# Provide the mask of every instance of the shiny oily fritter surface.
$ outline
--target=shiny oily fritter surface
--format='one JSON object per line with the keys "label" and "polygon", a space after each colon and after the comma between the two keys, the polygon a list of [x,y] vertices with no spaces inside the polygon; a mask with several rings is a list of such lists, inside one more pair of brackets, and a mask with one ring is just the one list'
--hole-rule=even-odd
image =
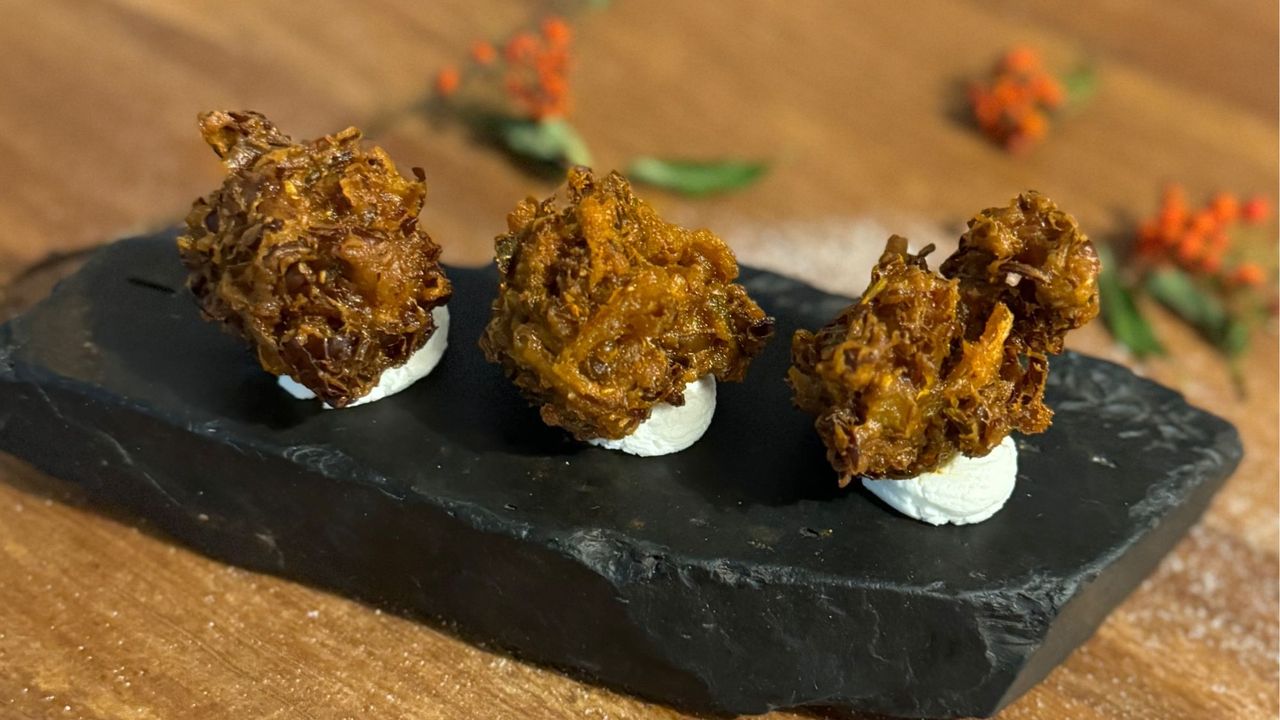
{"label": "shiny oily fritter surface", "polygon": [[798,407],[817,416],[815,424],[843,487],[856,476],[910,477],[939,468],[957,455],[985,456],[1010,432],[1039,433],[1049,426],[1053,413],[1043,403],[1049,354],[1062,351],[1065,333],[1090,321],[1099,311],[1097,277],[1100,267],[1095,249],[1072,218],[1039,193],[1026,192],[1007,207],[986,209],[970,220],[956,252],[941,265],[942,275],[930,271],[925,257],[932,248],[911,255],[903,237],[891,237],[863,296],[818,332],[796,331],[788,380]]}
{"label": "shiny oily fritter surface", "polygon": [[340,408],[369,393],[386,369],[403,364],[436,330],[430,310],[449,301],[452,289],[438,261],[441,249],[417,224],[427,189],[420,168],[415,181],[403,178],[382,148],[361,148],[361,134],[355,127],[313,141],[295,143],[264,116],[252,111],[206,112],[199,116],[199,130],[229,171],[220,189],[194,202],[177,246],[190,273],[188,283],[207,318],[220,322],[249,341],[265,371],[290,376],[332,406]]}
{"label": "shiny oily fritter surface", "polygon": [[548,424],[564,428],[579,439],[620,438],[631,434],[659,402],[682,406],[685,385],[709,373],[720,380],[739,381],[773,332],[773,322],[735,281],[739,270],[730,248],[709,230],[691,230],[664,221],[649,205],[635,196],[628,181],[615,172],[598,180],[587,168],[573,168],[567,178],[567,204],[561,208],[554,197],[541,202],[528,198],[508,216],[508,231],[494,240],[501,283],[480,345],[489,361],[498,363]]}

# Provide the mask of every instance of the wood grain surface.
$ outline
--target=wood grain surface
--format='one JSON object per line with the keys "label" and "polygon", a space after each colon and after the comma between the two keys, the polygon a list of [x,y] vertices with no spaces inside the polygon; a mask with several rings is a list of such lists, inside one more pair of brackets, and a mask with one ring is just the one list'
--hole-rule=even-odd
{"label": "wood grain surface", "polygon": [[[793,228],[775,235],[797,257],[806,251],[803,221],[902,217],[949,227],[1028,186],[1048,192],[1098,238],[1118,237],[1136,216],[1151,211],[1163,181],[1181,180],[1195,197],[1221,188],[1277,196],[1277,31],[1274,2],[1157,0],[885,2],[618,0],[605,10],[577,12],[576,125],[590,141],[600,167],[620,167],[634,154],[765,156],[775,165],[766,181],[741,194],[694,202],[654,193],[655,202],[674,216],[735,228]],[[423,220],[453,263],[482,263],[515,200],[551,189],[548,180],[523,174],[455,126],[432,124],[409,112],[440,65],[462,57],[473,37],[501,38],[556,6],[453,0],[280,1],[4,0],[0,37],[0,284],[42,259],[172,223],[220,179],[220,168],[194,131],[193,114],[205,108],[248,107],[264,111],[298,137],[386,120],[377,140],[402,164],[426,167],[431,190]],[[301,586],[212,562],[155,536],[144,525],[87,508],[72,490],[7,456],[0,456],[0,718],[681,718],[681,712],[619,695],[457,640],[446,631]],[[1201,524],[1090,640],[1047,680],[1003,713],[1004,718],[1263,718],[1277,715],[1277,341],[1273,323],[1246,358],[1251,394],[1239,400],[1214,353],[1184,327],[1158,316],[1173,355],[1138,368],[1239,425],[1248,454]],[[1101,74],[1094,102],[1053,129],[1049,143],[1028,157],[1012,158],[991,147],[955,117],[956,89],[1013,41],[1034,43],[1060,68],[1087,57]],[[1077,349],[1117,357],[1102,328],[1091,327],[1072,340]],[[28,275],[4,299],[9,307],[30,300],[32,281]],[[770,717],[846,717],[819,709]]]}

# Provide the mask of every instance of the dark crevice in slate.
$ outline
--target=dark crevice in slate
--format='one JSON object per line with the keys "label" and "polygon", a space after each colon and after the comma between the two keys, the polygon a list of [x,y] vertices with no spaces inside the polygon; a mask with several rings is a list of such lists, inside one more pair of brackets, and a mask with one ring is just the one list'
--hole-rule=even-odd
{"label": "dark crevice in slate", "polygon": [[171,236],[119,242],[102,250],[35,309],[0,329],[0,447],[85,488],[99,501],[127,508],[163,531],[211,556],[448,622],[459,634],[645,697],[700,711],[743,712],[816,704],[907,716],[990,715],[1042,678],[1094,629],[1192,525],[1242,455],[1233,427],[1117,365],[1070,353],[1055,359],[1048,398],[1058,417],[1049,433],[1020,439],[1020,482],[1005,511],[980,526],[932,528],[896,515],[859,489],[839,492],[808,418],[792,409],[783,377],[791,331],[823,323],[847,301],[767,272],[743,272],[753,294],[778,320],[778,335],[742,385],[722,385],[716,421],[702,442],[678,455],[645,460],[580,445],[544,426],[475,347],[497,279],[491,270],[450,269],[455,286],[449,352],[433,374],[404,393],[370,406],[329,413],[286,397],[233,338],[202,322],[187,292],[157,292],[183,284]]}

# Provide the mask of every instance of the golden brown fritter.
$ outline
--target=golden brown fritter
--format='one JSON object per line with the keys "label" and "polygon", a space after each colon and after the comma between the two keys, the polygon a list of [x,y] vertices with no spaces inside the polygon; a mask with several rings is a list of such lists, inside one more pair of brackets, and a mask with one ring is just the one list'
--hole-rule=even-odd
{"label": "golden brown fritter", "polygon": [[987,209],[971,220],[957,251],[942,266],[942,276],[930,272],[924,257],[933,248],[909,255],[905,238],[891,237],[863,297],[816,333],[796,331],[792,344],[793,365],[788,375],[797,406],[818,416],[815,424],[843,487],[855,476],[909,477],[937,469],[957,455],[984,456],[1012,431],[1035,433],[1047,429],[1053,413],[1042,403],[1048,369],[1047,354],[1061,351],[1065,333],[1086,323],[1098,313],[1098,259],[1093,247],[1072,218],[1043,196],[1030,191],[1017,197],[1009,207]]}
{"label": "golden brown fritter", "polygon": [[342,407],[369,393],[386,369],[402,364],[436,331],[430,310],[447,302],[452,289],[437,261],[441,250],[417,224],[426,191],[421,169],[415,168],[416,182],[402,177],[383,149],[360,147],[361,133],[353,127],[311,142],[294,143],[260,113],[243,111],[202,113],[199,118],[201,133],[227,167],[228,175],[220,189],[194,202],[186,221],[186,233],[178,239],[179,253],[190,272],[188,283],[207,318],[220,322],[250,341],[263,368],[276,375],[288,375],[334,407]]}
{"label": "golden brown fritter", "polygon": [[[986,209],[970,220],[958,248],[942,265],[939,272],[960,282],[962,308],[979,318],[988,316],[997,302],[1006,305],[1015,317],[1011,340],[1020,344],[1020,351],[1043,354],[1061,352],[1066,333],[1087,323],[1099,313],[1098,275],[1100,263],[1092,244],[1079,229],[1073,217],[1057,208],[1051,200],[1033,191],[1022,194],[1007,206]],[[970,334],[979,326],[966,320]]]}
{"label": "golden brown fritter", "polygon": [[733,254],[724,242],[708,230],[689,230],[662,220],[648,204],[635,197],[628,182],[616,172],[598,181],[587,168],[573,168],[568,175],[568,205],[560,209],[553,198],[540,202],[527,198],[508,217],[508,232],[494,240],[501,281],[490,322],[479,343],[487,358],[501,366],[549,425],[561,426],[580,439],[624,437],[634,431],[658,402],[682,405],[685,385],[711,372],[720,380],[740,381],[772,333],[773,321],[752,301],[742,286],[733,282],[739,273]]}

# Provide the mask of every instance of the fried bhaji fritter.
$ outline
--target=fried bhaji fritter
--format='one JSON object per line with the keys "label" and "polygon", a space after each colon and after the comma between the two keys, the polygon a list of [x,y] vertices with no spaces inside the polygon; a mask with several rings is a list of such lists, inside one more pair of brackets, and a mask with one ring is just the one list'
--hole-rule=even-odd
{"label": "fried bhaji fritter", "polygon": [[263,368],[276,375],[288,375],[334,407],[342,407],[367,394],[387,369],[404,363],[436,331],[430,310],[449,301],[452,289],[438,262],[440,248],[417,224],[427,189],[418,168],[416,181],[403,178],[381,148],[360,148],[361,133],[354,127],[310,142],[294,143],[259,112],[205,112],[198,117],[201,134],[223,161],[229,173],[220,189],[194,202],[177,246],[190,273],[188,283],[206,317],[222,323],[250,341]]}
{"label": "fried bhaji fritter", "polygon": [[587,168],[574,168],[567,174],[568,206],[561,208],[552,200],[525,199],[508,217],[508,232],[494,240],[501,283],[481,345],[487,359],[500,365],[548,424],[565,428],[579,439],[621,438],[635,431],[658,402],[682,406],[685,385],[711,372],[720,380],[739,381],[773,332],[773,322],[735,281],[739,269],[728,245],[708,230],[689,230],[664,221],[649,205],[635,196],[628,182],[615,172],[598,181]]}
{"label": "fried bhaji fritter", "polygon": [[[980,319],[989,315],[996,304],[1003,304],[1011,310],[1015,319],[1010,341],[1018,343],[1021,351],[1040,354],[1061,352],[1066,333],[1087,323],[1099,313],[1098,275],[1101,264],[1091,242],[1083,235],[1072,216],[1058,209],[1051,200],[1035,192],[1024,193],[1006,207],[988,208],[970,220],[958,248],[939,268],[943,276],[960,281],[961,308]],[[965,318],[966,327],[971,333],[980,325]]]}
{"label": "fried bhaji fritter", "polygon": [[925,257],[932,247],[912,256],[903,237],[891,237],[863,297],[818,332],[796,331],[792,344],[793,365],[788,377],[798,407],[817,416],[815,424],[843,487],[855,476],[910,477],[939,468],[958,454],[984,456],[1011,432],[1036,433],[1047,429],[1053,413],[1042,403],[1050,353],[1061,352],[1065,333],[1090,321],[1099,311],[1097,283],[1099,263],[1095,250],[1073,219],[1037,192],[1020,194],[1008,207],[987,209],[972,219],[958,249],[942,266],[942,276],[929,271]]}

